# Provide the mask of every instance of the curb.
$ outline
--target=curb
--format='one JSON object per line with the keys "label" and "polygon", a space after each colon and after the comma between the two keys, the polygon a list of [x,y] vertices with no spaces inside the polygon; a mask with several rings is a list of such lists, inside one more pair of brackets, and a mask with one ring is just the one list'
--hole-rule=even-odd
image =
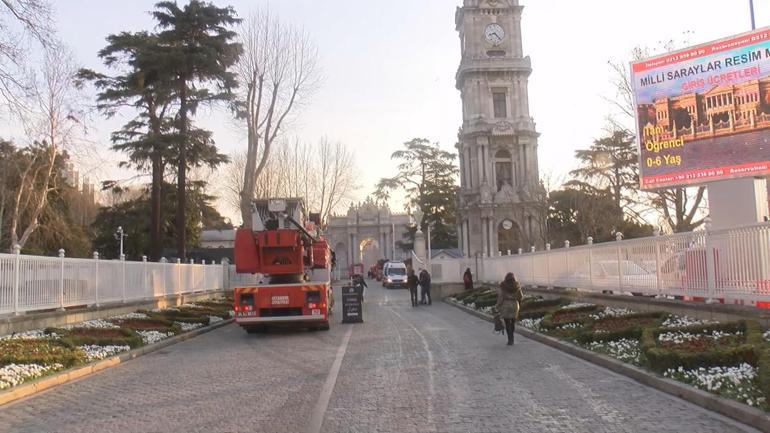
{"label": "curb", "polygon": [[231,318],[182,334],[174,336],[153,344],[137,348],[121,354],[90,363],[84,366],[73,368],[53,375],[40,378],[13,388],[4,392],[0,392],[0,407],[12,402],[81,378],[120,364],[180,342],[184,341],[231,323],[235,320]]}
{"label": "curb", "polygon": [[[666,393],[683,399],[689,402],[765,432],[770,432],[770,415],[759,409],[748,406],[741,403],[718,396],[674,380],[661,377],[635,366],[628,364],[605,355],[593,352],[570,343],[547,336],[517,325],[515,332],[535,341],[541,343],[635,380],[640,383]],[[459,303],[445,299],[444,302],[481,319],[490,322],[494,321],[491,316],[477,311]]]}

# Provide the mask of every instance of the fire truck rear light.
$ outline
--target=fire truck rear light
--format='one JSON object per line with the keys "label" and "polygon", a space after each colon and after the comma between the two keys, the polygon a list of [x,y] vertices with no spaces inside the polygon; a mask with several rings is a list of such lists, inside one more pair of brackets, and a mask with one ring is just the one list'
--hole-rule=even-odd
{"label": "fire truck rear light", "polygon": [[308,308],[312,309],[316,309],[317,308],[317,304],[315,303],[309,303],[308,306]]}

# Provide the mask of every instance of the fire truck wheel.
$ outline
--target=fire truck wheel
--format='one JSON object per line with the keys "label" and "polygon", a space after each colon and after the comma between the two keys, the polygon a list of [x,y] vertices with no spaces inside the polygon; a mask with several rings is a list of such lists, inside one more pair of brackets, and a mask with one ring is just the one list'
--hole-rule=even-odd
{"label": "fire truck wheel", "polygon": [[328,322],[325,322],[317,327],[318,330],[327,331],[330,329],[330,326]]}

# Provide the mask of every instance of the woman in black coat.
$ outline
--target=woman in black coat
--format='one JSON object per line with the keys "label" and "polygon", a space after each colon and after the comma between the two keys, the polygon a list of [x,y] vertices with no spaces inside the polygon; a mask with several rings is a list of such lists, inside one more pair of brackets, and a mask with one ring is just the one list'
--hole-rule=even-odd
{"label": "woman in black coat", "polygon": [[467,268],[463,276],[463,279],[465,290],[472,290],[473,288],[473,281],[472,274],[470,268]]}

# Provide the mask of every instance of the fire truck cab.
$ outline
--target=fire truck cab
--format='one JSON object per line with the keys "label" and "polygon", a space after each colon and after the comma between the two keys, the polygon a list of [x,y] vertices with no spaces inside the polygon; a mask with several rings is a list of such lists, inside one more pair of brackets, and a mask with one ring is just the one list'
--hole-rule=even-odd
{"label": "fire truck cab", "polygon": [[263,199],[253,201],[252,229],[243,227],[237,230],[234,249],[236,273],[260,274],[260,284],[242,286],[234,288],[234,303],[235,321],[250,333],[260,331],[269,326],[286,326],[319,330],[328,330],[332,304],[330,250],[320,230],[318,218],[311,215],[310,221],[306,221],[303,200],[297,198]]}

